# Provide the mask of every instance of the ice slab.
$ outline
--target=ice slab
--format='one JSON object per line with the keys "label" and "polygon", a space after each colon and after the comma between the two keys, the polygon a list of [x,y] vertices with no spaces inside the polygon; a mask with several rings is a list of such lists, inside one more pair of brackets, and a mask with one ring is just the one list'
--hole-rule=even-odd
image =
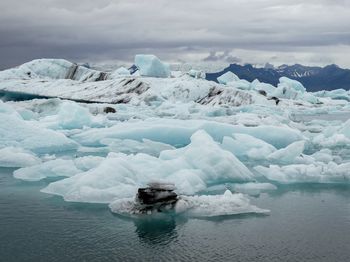
{"label": "ice slab", "polygon": [[205,79],[206,75],[205,72],[204,72],[200,70],[196,70],[192,69],[188,72],[188,76],[189,75],[194,78],[199,79]]}
{"label": "ice slab", "polygon": [[3,167],[23,167],[30,166],[41,163],[41,160],[31,152],[26,150],[21,149],[23,148],[10,147],[0,148],[0,166]]}
{"label": "ice slab", "polygon": [[[196,217],[209,217],[222,216],[242,214],[253,213],[265,214],[269,213],[269,210],[259,208],[251,204],[248,198],[241,194],[233,194],[228,190],[222,195],[213,195],[191,196],[182,197],[176,204],[175,209],[176,213],[184,213],[189,216]],[[113,211],[113,204],[111,207]]]}
{"label": "ice slab", "polygon": [[0,147],[10,147],[8,146],[20,147],[24,149],[32,151],[35,153],[46,153],[72,150],[77,148],[77,143],[69,139],[64,135],[55,131],[43,128],[34,121],[30,122],[24,120],[18,116],[13,114],[0,113]]}
{"label": "ice slab", "polygon": [[100,157],[92,156],[83,157],[74,159],[57,159],[48,161],[41,164],[34,165],[29,167],[19,169],[14,172],[14,176],[15,178],[27,181],[38,181],[46,178],[53,177],[70,177],[96,167],[101,163],[104,158]]}
{"label": "ice slab", "polygon": [[250,135],[236,133],[238,134],[233,134],[233,137],[223,137],[222,148],[231,152],[238,157],[244,157],[255,160],[266,159],[266,157],[276,151],[276,148],[260,139],[258,139]]}
{"label": "ice slab", "polygon": [[48,127],[54,129],[81,129],[85,126],[91,126],[93,123],[93,118],[88,109],[88,108],[82,106],[77,103],[70,101],[64,101],[59,105],[57,114],[46,117],[40,120]]}
{"label": "ice slab", "polygon": [[294,164],[285,166],[271,165],[268,167],[259,166],[255,167],[255,170],[268,179],[274,181],[285,184],[294,183],[335,183],[348,184],[350,181],[350,172],[349,174],[350,163],[344,163],[339,165],[333,162],[329,162],[328,164],[323,163],[319,163],[315,164]]}
{"label": "ice slab", "polygon": [[289,145],[285,148],[280,149],[268,155],[267,159],[275,162],[287,164],[294,163],[297,157],[300,157],[304,150],[305,146],[305,141],[298,141]]}
{"label": "ice slab", "polygon": [[[191,196],[180,196],[180,197],[175,206],[174,211],[179,215],[185,215],[191,217],[207,217],[228,216],[240,214],[256,213],[257,214],[268,214],[269,210],[259,208],[251,204],[248,198],[241,194],[233,194],[228,190],[222,195],[213,195]],[[112,212],[122,215],[131,216],[135,215],[134,210],[135,203],[134,198],[127,198],[114,201],[108,205]],[[149,212],[148,216],[155,213]]]}
{"label": "ice slab", "polygon": [[142,142],[138,141],[129,139],[110,139],[106,138],[101,140],[101,143],[108,146],[108,149],[112,152],[118,152],[128,154],[133,154],[142,153],[158,157],[161,151],[168,150],[174,149],[174,147],[170,145],[163,143],[157,142],[147,139],[142,139]]}
{"label": "ice slab", "polygon": [[225,85],[231,82],[238,81],[240,80],[239,77],[232,72],[230,71],[229,71],[225,73],[219,77],[217,79],[220,84],[224,84]]}
{"label": "ice slab", "polygon": [[87,172],[79,174],[69,178],[49,184],[43,191],[44,192],[63,196],[66,201],[87,202],[108,203],[116,199],[130,197],[134,196],[138,188],[147,184],[151,181],[165,181],[174,183],[179,193],[186,194],[193,194],[204,189],[207,185],[225,182],[229,181],[234,182],[247,182],[252,180],[253,175],[242,162],[229,152],[222,150],[218,144],[204,131],[198,131],[191,138],[191,143],[187,146],[183,148],[172,150],[162,151],[159,158],[143,154],[129,155],[112,153],[97,167]]}
{"label": "ice slab", "polygon": [[205,120],[190,120],[168,119],[148,119],[144,121],[128,122],[119,123],[109,128],[103,128],[85,131],[72,137],[73,139],[86,146],[94,146],[101,145],[101,140],[106,138],[129,139],[140,141],[147,139],[175,146],[190,144],[190,136],[199,130],[204,130],[214,138],[214,140],[221,143],[224,136],[230,136],[237,133],[246,134],[262,140],[278,149],[283,148],[296,141],[303,140],[303,135],[297,130],[284,125],[275,126],[271,125],[262,125],[255,127],[250,127],[239,125],[234,125]]}
{"label": "ice slab", "polygon": [[166,78],[170,76],[170,71],[169,66],[161,62],[156,56],[152,55],[146,55],[140,54],[135,56],[135,64],[139,71],[141,76],[155,77]]}

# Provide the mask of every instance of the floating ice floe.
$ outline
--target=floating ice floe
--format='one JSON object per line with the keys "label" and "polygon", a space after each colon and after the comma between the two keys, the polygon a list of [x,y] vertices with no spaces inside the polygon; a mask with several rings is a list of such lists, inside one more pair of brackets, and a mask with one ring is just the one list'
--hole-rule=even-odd
{"label": "floating ice floe", "polygon": [[[254,213],[259,214],[268,214],[269,210],[259,208],[251,204],[248,198],[241,194],[233,194],[228,190],[222,195],[213,195],[191,196],[180,196],[176,203],[173,211],[175,214],[179,214],[191,217],[208,217],[227,216],[241,214],[250,214]],[[128,198],[126,199],[121,199],[111,202],[109,206],[112,212],[122,215],[132,216],[137,214],[134,209],[135,203],[135,198]],[[148,214],[152,214],[151,210]],[[171,210],[169,206],[169,213]],[[153,211],[157,213],[157,210]]]}
{"label": "floating ice floe", "polygon": [[157,157],[159,156],[160,152],[164,151],[165,150],[169,150],[174,149],[174,147],[170,145],[163,143],[153,141],[148,139],[144,139],[143,138],[141,142],[135,140],[127,139],[110,139],[106,138],[101,140],[101,143],[108,146],[108,149],[112,152],[119,152],[127,154],[131,154],[142,153]]}
{"label": "floating ice floe", "polygon": [[6,147],[0,149],[0,167],[22,167],[31,166],[36,164],[40,164],[41,160],[31,152],[20,148],[12,147]]}
{"label": "floating ice floe", "polygon": [[305,146],[305,141],[297,141],[284,148],[280,149],[268,155],[267,158],[270,161],[274,161],[280,163],[288,164],[296,162],[296,158],[300,157],[304,150]]}
{"label": "floating ice floe", "polygon": [[162,151],[159,158],[144,154],[129,155],[121,154],[111,154],[97,167],[84,173],[78,174],[72,177],[52,183],[42,190],[43,192],[60,195],[67,201],[108,203],[116,199],[128,197],[135,195],[137,188],[141,187],[151,181],[165,180],[174,183],[180,194],[194,194],[204,189],[210,184],[230,181],[233,182],[243,182],[252,181],[253,175],[244,164],[237,159],[234,155],[227,151],[221,149],[219,145],[204,131],[198,131],[191,138],[191,143],[187,146],[179,149]]}
{"label": "floating ice floe", "polygon": [[[269,210],[259,208],[251,204],[248,198],[241,194],[233,194],[228,190],[222,195],[213,195],[191,196],[185,196],[180,199],[177,203],[174,210],[178,213],[183,213],[189,216],[194,217],[209,217],[222,216],[242,214],[255,213],[265,214],[269,213]],[[113,208],[113,205],[110,207]]]}
{"label": "floating ice floe", "polygon": [[330,162],[326,164],[319,162],[314,164],[295,164],[284,166],[271,165],[268,167],[259,166],[255,167],[258,172],[269,180],[274,181],[285,184],[294,183],[337,183],[346,184],[350,182],[350,172],[349,174],[350,163],[344,163],[339,165],[334,162]]}
{"label": "floating ice floe", "polygon": [[46,178],[55,177],[70,177],[96,167],[101,163],[104,158],[100,157],[86,156],[88,157],[84,157],[73,159],[57,159],[48,161],[41,164],[34,165],[29,167],[19,169],[13,172],[15,178],[27,181],[38,181]]}
{"label": "floating ice floe", "polygon": [[269,155],[276,151],[276,148],[270,144],[269,144],[262,140],[250,135],[236,133],[238,134],[233,134],[233,137],[229,137],[225,136],[222,143],[222,148],[231,152],[238,157],[244,157],[255,160],[264,159]]}
{"label": "floating ice floe", "polygon": [[[71,150],[77,148],[77,143],[69,139],[64,135],[55,131],[43,128],[35,122],[24,121],[18,114],[14,113],[10,114],[0,112],[0,148],[7,147],[18,147],[38,153],[47,153],[61,151],[66,151]],[[3,108],[1,103],[0,108]]]}
{"label": "floating ice floe", "polygon": [[170,76],[170,70],[169,66],[161,62],[156,56],[152,55],[144,55],[140,54],[135,56],[135,64],[139,71],[141,76],[156,77],[166,78]]}
{"label": "floating ice floe", "polygon": [[191,135],[200,130],[204,130],[213,137],[214,140],[221,143],[224,136],[230,136],[237,133],[246,134],[262,140],[278,149],[283,148],[296,141],[303,140],[303,136],[300,131],[291,128],[285,125],[277,126],[262,125],[255,127],[249,127],[238,125],[234,125],[205,120],[190,120],[168,119],[150,119],[143,121],[118,123],[109,128],[101,128],[92,130],[88,130],[76,135],[72,136],[73,139],[86,146],[94,146],[101,145],[101,140],[106,138],[129,139],[140,141],[147,139],[175,146],[181,146],[189,144]]}
{"label": "floating ice floe", "polygon": [[54,129],[80,129],[86,126],[91,126],[93,122],[93,118],[88,109],[74,102],[70,101],[64,101],[59,105],[57,114],[51,115],[41,119],[41,122],[45,124],[45,126]]}

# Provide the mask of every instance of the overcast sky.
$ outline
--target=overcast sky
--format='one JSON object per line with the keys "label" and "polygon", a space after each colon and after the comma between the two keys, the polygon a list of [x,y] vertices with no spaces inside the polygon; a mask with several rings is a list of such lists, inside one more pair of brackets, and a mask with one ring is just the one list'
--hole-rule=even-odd
{"label": "overcast sky", "polygon": [[346,0],[196,0],[114,0],[81,0],[77,1],[67,0],[0,0],[0,68],[5,68],[20,64],[32,59],[45,57],[64,58],[79,62],[125,61],[131,63],[136,53],[153,53],[170,62],[183,61],[219,61],[226,62],[287,64],[297,63],[321,65],[335,63],[343,67],[350,68],[350,1]]}

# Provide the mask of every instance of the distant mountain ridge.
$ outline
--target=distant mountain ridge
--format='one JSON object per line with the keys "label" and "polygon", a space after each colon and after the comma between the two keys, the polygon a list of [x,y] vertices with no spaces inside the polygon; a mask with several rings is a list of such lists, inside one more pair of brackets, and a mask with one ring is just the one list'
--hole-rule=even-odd
{"label": "distant mountain ridge", "polygon": [[235,73],[239,78],[248,80],[250,82],[256,79],[262,82],[269,83],[275,86],[278,84],[280,77],[284,76],[298,81],[302,83],[308,91],[315,92],[315,91],[341,89],[350,90],[350,69],[343,69],[334,64],[323,67],[316,67],[304,66],[299,64],[291,65],[282,65],[278,67],[268,66],[264,68],[257,68],[250,64],[243,65],[235,64],[231,64],[221,72],[213,73],[207,73],[206,78],[208,80],[217,81],[217,77],[229,71]]}

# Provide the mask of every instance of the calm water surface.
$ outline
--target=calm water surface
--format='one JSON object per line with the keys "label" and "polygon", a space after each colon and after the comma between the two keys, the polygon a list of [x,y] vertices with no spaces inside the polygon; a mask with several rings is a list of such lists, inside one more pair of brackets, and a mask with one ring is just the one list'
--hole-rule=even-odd
{"label": "calm water surface", "polygon": [[146,220],[132,220],[113,215],[105,205],[77,204],[64,202],[61,198],[44,194],[38,191],[48,182],[28,183],[13,179],[11,169],[1,168],[0,173],[0,261],[8,262],[15,261],[345,261],[350,261],[350,188],[346,186],[301,186],[287,187],[270,194],[265,194],[251,200],[261,208],[267,208],[271,210],[270,216],[249,215],[210,219],[190,219],[182,217]]}

